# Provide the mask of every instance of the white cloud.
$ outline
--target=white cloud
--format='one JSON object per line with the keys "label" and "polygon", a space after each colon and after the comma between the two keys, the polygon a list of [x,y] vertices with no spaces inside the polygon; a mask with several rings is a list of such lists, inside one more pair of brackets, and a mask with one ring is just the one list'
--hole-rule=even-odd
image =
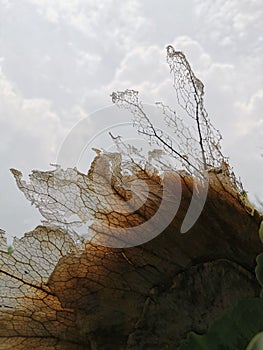
{"label": "white cloud", "polygon": [[22,140],[15,140],[15,136],[19,134],[23,141],[22,145],[26,142],[30,142],[30,138],[39,140],[37,147],[45,149],[46,154],[51,155],[57,147],[57,142],[61,128],[62,128],[61,123],[57,115],[53,112],[49,101],[42,99],[25,99],[15,88],[10,81],[7,80],[5,76],[0,75],[0,122],[4,130],[6,130],[5,136],[7,141],[10,143],[14,142],[14,145]]}
{"label": "white cloud", "polygon": [[[139,91],[140,93],[149,103],[161,100],[167,103],[173,103],[175,99],[169,68],[166,62],[166,47],[154,45],[142,46],[138,45],[128,52],[117,68],[114,78],[107,87],[107,91],[119,90],[123,90],[127,88],[131,88]],[[170,43],[174,46],[176,50],[183,51],[186,55],[194,70],[197,75],[201,74],[203,78],[207,69],[211,68],[212,62],[211,57],[204,50],[196,40],[194,40],[187,36],[179,36]]]}
{"label": "white cloud", "polygon": [[[195,9],[199,19],[201,22],[198,31],[201,37],[202,42],[207,42],[207,44],[214,47],[216,53],[221,57],[226,57],[230,50],[232,53],[241,54],[245,52],[253,54],[257,48],[254,44],[261,33],[263,10],[261,1],[241,0],[218,0],[212,3],[208,0],[195,0]],[[227,52],[223,52],[219,46],[223,46]]]}
{"label": "white cloud", "polygon": [[[262,136],[261,140],[263,140],[263,119],[262,115],[263,107],[263,90],[261,89],[256,92],[249,100],[247,103],[239,101],[235,104],[238,111],[240,117],[238,121],[237,125],[242,135],[250,134],[255,133],[260,133]],[[262,147],[263,149],[263,141],[261,141]]]}
{"label": "white cloud", "polygon": [[[141,28],[142,24],[145,24],[145,20],[140,14],[140,3],[135,0],[129,0],[124,2],[120,2],[116,0],[105,0],[100,2],[93,0],[86,1],[84,0],[70,0],[72,1],[59,0],[55,2],[51,0],[26,0],[30,3],[35,5],[38,13],[52,23],[60,24],[63,23],[75,28],[81,32],[87,37],[93,38],[97,40],[99,36],[103,36],[104,45],[107,46],[109,39],[119,39],[114,42],[118,45],[130,45],[130,41],[135,33]],[[130,31],[132,27],[133,33]]]}
{"label": "white cloud", "polygon": [[141,16],[139,2],[134,0],[122,2],[112,1],[105,1],[101,2],[80,0],[72,1],[26,0],[23,4],[19,1],[12,2],[12,6],[4,10],[1,18],[3,33],[1,40],[1,47],[5,57],[3,70],[7,77],[16,83],[23,95],[29,98],[42,98],[52,101],[53,107],[59,113],[71,109],[73,105],[80,104],[85,97],[88,91],[97,90],[112,80],[117,66],[131,47],[136,45],[137,38],[147,25],[147,20]]}
{"label": "white cloud", "polygon": [[21,234],[25,231],[32,228],[32,223],[36,224],[40,222],[38,212],[29,206],[25,199],[17,190],[9,168],[14,167],[28,173],[34,168],[49,168],[49,164],[55,157],[60,139],[65,132],[59,118],[52,110],[50,102],[43,99],[25,99],[5,76],[0,75],[0,124],[1,136],[0,157],[2,165],[0,171],[0,189],[1,193],[0,200],[0,217],[1,227],[8,230],[9,233]]}

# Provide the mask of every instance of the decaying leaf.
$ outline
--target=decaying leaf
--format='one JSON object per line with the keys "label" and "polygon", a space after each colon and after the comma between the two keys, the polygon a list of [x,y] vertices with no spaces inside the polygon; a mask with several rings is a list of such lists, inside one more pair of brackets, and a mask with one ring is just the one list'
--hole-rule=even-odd
{"label": "decaying leaf", "polygon": [[[189,332],[205,333],[213,321],[245,297],[257,297],[261,290],[255,275],[256,258],[263,248],[257,231],[263,217],[255,210],[250,216],[240,195],[242,189],[220,149],[220,133],[210,124],[203,103],[204,92],[202,83],[194,74],[184,55],[169,46],[167,50],[167,61],[171,70],[178,102],[192,122],[190,129],[182,117],[162,103],[158,104],[165,123],[170,127],[174,127],[175,142],[160,129],[156,129],[143,109],[137,93],[132,90],[112,94],[113,102],[131,111],[138,131],[163,148],[149,151],[148,159],[144,159],[134,147],[122,144],[119,137],[115,139],[119,151],[114,153],[96,151],[96,156],[87,175],[75,169],[63,169],[58,166],[52,172],[33,171],[27,182],[20,171],[12,169],[18,187],[30,202],[37,207],[45,220],[43,225],[15,240],[13,254],[8,254],[4,233],[0,230],[0,349],[91,350],[145,350],[176,349]],[[194,219],[186,234],[180,234],[186,215],[195,217],[191,206],[193,193],[199,217]],[[164,152],[177,159],[178,168],[164,165],[161,158]],[[206,203],[197,202],[205,192]],[[140,160],[135,163],[133,154]]]}
{"label": "decaying leaf", "polygon": [[[81,244],[68,233],[57,228],[39,227],[21,239],[15,241],[13,254],[9,255],[1,247],[1,311],[0,326],[2,339],[0,349],[26,349],[30,344],[37,349],[41,346],[46,349],[158,349],[173,349],[190,330],[204,333],[213,319],[245,297],[259,296],[260,288],[254,275],[255,258],[262,249],[258,234],[258,227],[261,217],[256,213],[252,218],[232,194],[222,189],[220,181],[216,182],[216,176],[210,186],[207,201],[201,217],[186,235],[179,234],[180,226],[190,201],[193,183],[191,177],[181,177],[183,195],[179,210],[171,224],[159,235],[151,241],[135,247],[119,249],[105,247],[89,242]],[[158,199],[159,190],[157,184],[150,200]]]}

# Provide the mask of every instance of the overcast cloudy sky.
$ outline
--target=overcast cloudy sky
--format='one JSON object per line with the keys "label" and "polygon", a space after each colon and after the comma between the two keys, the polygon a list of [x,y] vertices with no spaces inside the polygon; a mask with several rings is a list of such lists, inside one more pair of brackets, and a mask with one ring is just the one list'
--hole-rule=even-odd
{"label": "overcast cloudy sky", "polygon": [[[69,132],[79,121],[95,111],[109,105],[111,101],[109,96],[112,91],[132,88],[140,91],[144,102],[166,101],[170,103],[174,97],[168,66],[165,61],[166,53],[165,47],[169,44],[185,53],[197,75],[205,84],[205,102],[211,120],[223,135],[223,149],[225,154],[230,156],[230,161],[251,196],[257,195],[263,199],[262,171],[263,154],[263,89],[262,82],[263,42],[262,29],[263,25],[262,0],[180,0],[142,0],[115,1],[111,0],[0,0],[0,131],[1,135],[0,152],[1,165],[0,172],[0,227],[8,232],[9,236],[18,235],[35,227],[40,221],[40,216],[17,189],[9,168],[14,167],[27,174],[33,169],[50,170],[49,164],[55,161],[60,146]],[[98,131],[104,126],[101,120],[96,126]],[[91,115],[90,122],[94,124]]]}

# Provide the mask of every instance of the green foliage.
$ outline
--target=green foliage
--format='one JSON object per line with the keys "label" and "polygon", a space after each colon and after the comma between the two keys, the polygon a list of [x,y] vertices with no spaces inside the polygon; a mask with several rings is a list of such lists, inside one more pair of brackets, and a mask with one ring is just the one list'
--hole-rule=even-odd
{"label": "green foliage", "polygon": [[[263,330],[263,298],[252,298],[243,300],[237,304],[237,306],[225,313],[223,317],[213,323],[206,335],[198,335],[192,332],[188,336],[179,349],[180,350],[245,350],[250,341],[255,335]],[[260,348],[252,348],[251,349],[255,350]]]}
{"label": "green foliage", "polygon": [[263,222],[262,220],[259,230],[259,236],[263,244]]}
{"label": "green foliage", "polygon": [[248,346],[246,350],[262,350],[263,348],[263,332],[259,333],[251,340],[251,341]]}
{"label": "green foliage", "polygon": [[[263,254],[262,252],[259,256],[258,254],[256,261],[257,261],[257,265],[255,270],[257,279],[261,285],[262,287],[261,293],[261,297],[263,297]],[[263,221],[262,221],[260,226],[259,233],[260,238],[263,244]]]}
{"label": "green foliage", "polygon": [[12,246],[8,246],[7,252],[9,252],[7,253],[11,255],[14,251],[14,248]]}
{"label": "green foliage", "polygon": [[257,278],[262,287],[261,293],[261,297],[263,297],[263,253],[259,255],[258,254],[257,260],[256,258],[257,263],[256,270],[255,268],[256,276]]}

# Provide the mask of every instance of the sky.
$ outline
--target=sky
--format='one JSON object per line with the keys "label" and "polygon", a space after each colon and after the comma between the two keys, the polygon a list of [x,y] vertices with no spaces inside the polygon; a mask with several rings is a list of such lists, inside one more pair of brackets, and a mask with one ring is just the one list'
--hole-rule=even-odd
{"label": "sky", "polygon": [[[263,198],[262,174],[263,170],[263,73],[263,12],[262,0],[183,0],[179,1],[171,0],[128,0],[124,1],[104,0],[100,1],[86,0],[0,0],[0,161],[0,228],[7,232],[9,239],[31,230],[40,223],[41,217],[17,188],[9,168],[17,168],[26,175],[33,169],[51,170],[50,163],[56,163],[59,152],[66,138],[82,120],[86,120],[87,140],[120,121],[112,115],[108,118],[97,112],[111,105],[111,91],[130,89],[138,90],[143,101],[150,104],[160,100],[172,105],[175,98],[170,73],[166,61],[166,45],[173,45],[175,49],[183,51],[196,74],[205,85],[205,104],[210,119],[223,136],[223,153],[230,158],[230,162],[251,198]],[[129,121],[125,115],[123,122]],[[105,139],[101,142],[107,143],[105,131]]]}

